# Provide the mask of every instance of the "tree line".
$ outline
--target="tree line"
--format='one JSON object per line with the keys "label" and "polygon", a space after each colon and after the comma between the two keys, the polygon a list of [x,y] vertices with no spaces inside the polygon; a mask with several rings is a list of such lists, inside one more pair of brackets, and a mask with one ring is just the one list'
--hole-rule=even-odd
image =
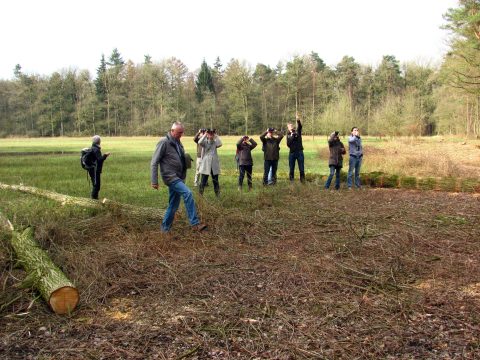
{"label": "tree line", "polygon": [[102,54],[98,68],[93,77],[88,71],[70,69],[44,76],[23,73],[21,65],[16,65],[13,80],[0,80],[0,136],[77,136],[97,133],[112,136],[163,134],[173,121],[181,120],[191,134],[201,127],[217,128],[221,134],[233,135],[259,133],[268,127],[283,128],[299,111],[304,123],[304,135],[328,134],[335,129],[345,134],[354,125],[360,127],[364,134],[382,136],[449,134],[480,135],[480,22],[478,12],[480,0],[461,0],[458,8],[448,10],[444,17],[446,22],[445,28],[453,34],[451,48],[440,67],[407,62],[402,64],[392,55],[383,56],[378,66],[361,65],[352,56],[344,56],[336,66],[327,66],[317,53],[298,55],[273,67],[263,64],[252,67],[244,61],[232,59],[224,66],[218,57],[212,66],[203,61],[198,71],[193,72],[178,58],[170,58],[155,62],[147,54],[141,64],[125,61],[117,48],[106,58]]}

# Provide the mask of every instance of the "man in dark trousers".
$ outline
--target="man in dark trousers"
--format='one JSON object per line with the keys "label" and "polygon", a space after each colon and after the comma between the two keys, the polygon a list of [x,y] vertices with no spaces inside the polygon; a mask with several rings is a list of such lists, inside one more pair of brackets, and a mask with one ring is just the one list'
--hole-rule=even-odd
{"label": "man in dark trousers", "polygon": [[180,139],[184,132],[184,128],[181,122],[175,122],[165,137],[161,138],[157,145],[151,161],[151,186],[155,189],[159,189],[158,176],[158,169],[160,166],[160,172],[163,182],[169,187],[169,204],[163,219],[161,228],[163,232],[169,232],[174,220],[175,214],[179,207],[181,198],[183,197],[187,215],[191,226],[194,231],[203,231],[208,227],[200,222],[197,213],[195,202],[192,192],[185,184],[186,172],[187,167],[184,149]]}
{"label": "man in dark trousers", "polygon": [[252,188],[252,180],[253,160],[251,152],[258,144],[251,138],[245,135],[237,143],[237,153],[239,169],[238,190],[242,191],[244,177],[246,172],[247,176],[248,190],[249,192]]}
{"label": "man in dark trousers", "polygon": [[274,128],[270,127],[259,137],[263,144],[262,149],[264,152],[264,169],[263,184],[264,186],[268,185],[268,176],[270,169],[272,172],[272,185],[276,184],[277,177],[276,174],[278,166],[280,147],[279,145],[284,135],[279,131],[275,130]]}
{"label": "man in dark trousers", "polygon": [[88,170],[89,175],[91,179],[92,185],[91,199],[98,199],[98,197],[101,185],[101,174],[103,166],[103,163],[110,154],[111,153],[106,153],[102,155],[101,150],[101,137],[98,135],[94,135],[92,139],[92,154],[94,166]]}
{"label": "man in dark trousers", "polygon": [[303,147],[302,138],[302,124],[300,119],[298,113],[296,113],[296,121],[297,127],[296,130],[292,123],[288,123],[287,126],[288,131],[287,136],[287,145],[290,149],[289,156],[289,178],[292,183],[294,180],[295,162],[298,162],[298,166],[300,175],[300,180],[303,184],[305,182],[304,161]]}

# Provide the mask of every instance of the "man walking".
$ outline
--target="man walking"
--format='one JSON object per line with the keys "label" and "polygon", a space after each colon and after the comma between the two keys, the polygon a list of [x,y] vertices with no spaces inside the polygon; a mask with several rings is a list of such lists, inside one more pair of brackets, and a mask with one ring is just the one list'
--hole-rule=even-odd
{"label": "man walking", "polygon": [[277,177],[276,174],[278,166],[280,147],[279,145],[284,135],[279,131],[278,131],[273,128],[269,128],[259,137],[263,144],[262,149],[264,152],[264,169],[263,184],[264,186],[268,185],[268,176],[270,169],[272,172],[272,185],[276,184]]}
{"label": "man walking", "polygon": [[304,161],[303,147],[302,138],[302,124],[297,112],[296,115],[296,120],[297,126],[296,130],[291,122],[287,124],[288,133],[287,136],[287,145],[290,149],[289,156],[289,176],[290,182],[294,181],[295,162],[298,162],[298,166],[300,175],[300,180],[303,184],[305,182]]}
{"label": "man walking", "polygon": [[355,172],[354,176],[354,180],[356,188],[359,189],[361,187],[359,174],[362,162],[363,154],[362,142],[359,131],[358,127],[353,127],[351,131],[351,135],[349,137],[349,166],[347,180],[347,185],[349,190],[353,189],[352,188],[352,173]]}
{"label": "man walking", "polygon": [[151,187],[158,190],[158,168],[160,165],[160,172],[163,182],[169,187],[169,204],[162,222],[161,228],[164,233],[170,231],[175,215],[180,203],[180,198],[183,197],[188,219],[194,231],[201,231],[207,228],[206,224],[201,224],[198,217],[193,195],[191,190],[185,185],[186,171],[186,164],[184,148],[180,140],[184,132],[184,126],[179,122],[173,123],[170,131],[165,137],[161,138],[157,145],[151,161]]}

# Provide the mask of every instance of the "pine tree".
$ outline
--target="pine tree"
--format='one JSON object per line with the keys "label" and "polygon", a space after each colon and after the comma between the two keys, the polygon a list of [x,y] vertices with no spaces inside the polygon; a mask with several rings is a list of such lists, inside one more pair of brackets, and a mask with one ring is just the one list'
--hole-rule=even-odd
{"label": "pine tree", "polygon": [[215,96],[215,89],[213,79],[212,72],[207,64],[204,59],[201,65],[200,71],[195,82],[196,88],[196,94],[198,102],[202,102],[204,97],[204,93],[208,91]]}
{"label": "pine tree", "polygon": [[104,102],[106,98],[107,87],[106,86],[106,63],[104,54],[102,54],[101,58],[100,65],[97,69],[97,77],[94,82],[95,83],[96,93],[98,98],[100,102]]}

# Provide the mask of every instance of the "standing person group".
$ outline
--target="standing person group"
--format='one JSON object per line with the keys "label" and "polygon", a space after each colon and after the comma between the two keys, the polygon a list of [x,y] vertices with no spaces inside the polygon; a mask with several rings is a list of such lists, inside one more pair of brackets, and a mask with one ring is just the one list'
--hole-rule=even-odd
{"label": "standing person group", "polygon": [[[186,174],[191,161],[180,140],[184,133],[183,123],[175,122],[166,136],[161,138],[157,145],[151,161],[151,187],[158,190],[158,172],[159,168],[162,179],[169,189],[169,202],[161,227],[162,231],[168,232],[171,228],[182,197],[190,224],[194,230],[201,231],[208,227],[201,223],[198,216],[192,191],[185,184]],[[209,177],[211,175],[215,194],[218,198],[220,194],[219,176],[220,172],[220,163],[217,149],[222,146],[222,141],[214,129],[200,129],[193,139],[197,144],[197,158],[194,184],[199,187],[199,192],[202,196]],[[269,185],[269,173],[271,173],[271,184],[276,184],[278,163],[280,155],[280,144],[284,136],[282,132],[270,127],[260,136],[264,156],[264,162],[263,185]],[[302,139],[302,122],[296,113],[296,129],[292,123],[287,123],[287,145],[289,149],[289,180],[294,181],[295,163],[298,163],[300,182],[305,183],[304,157]],[[252,182],[253,160],[251,152],[258,145],[253,139],[246,135],[237,142],[237,159],[239,168],[238,189],[242,191],[245,174],[247,177],[248,191],[252,189]],[[361,187],[359,175],[363,157],[362,141],[358,127],[353,127],[349,139],[349,166],[347,180],[348,189],[352,189],[353,185],[357,188]],[[343,165],[343,156],[346,152],[345,148],[339,137],[339,132],[335,131],[329,136],[328,141],[330,153],[328,164],[331,172],[324,186],[327,190],[330,186],[335,175],[335,189],[340,189],[340,172]],[[95,135],[92,139],[92,146],[90,152],[96,166],[87,169],[92,182],[92,198],[97,200],[100,188],[103,163],[111,153],[101,154],[101,136]]]}
{"label": "standing person group", "polygon": [[[361,139],[358,127],[353,127],[348,139],[349,143],[349,165],[347,177],[347,186],[350,191],[354,182],[356,189],[361,189],[360,174],[360,170],[362,162],[363,154],[362,140]],[[340,187],[340,172],[343,165],[343,156],[346,152],[345,148],[339,137],[339,132],[335,131],[329,136],[328,141],[330,154],[328,163],[329,165],[330,173],[325,185],[325,189],[329,189],[334,176],[336,177],[335,184],[335,188],[337,191]],[[354,176],[354,180],[352,182],[352,176]]]}

